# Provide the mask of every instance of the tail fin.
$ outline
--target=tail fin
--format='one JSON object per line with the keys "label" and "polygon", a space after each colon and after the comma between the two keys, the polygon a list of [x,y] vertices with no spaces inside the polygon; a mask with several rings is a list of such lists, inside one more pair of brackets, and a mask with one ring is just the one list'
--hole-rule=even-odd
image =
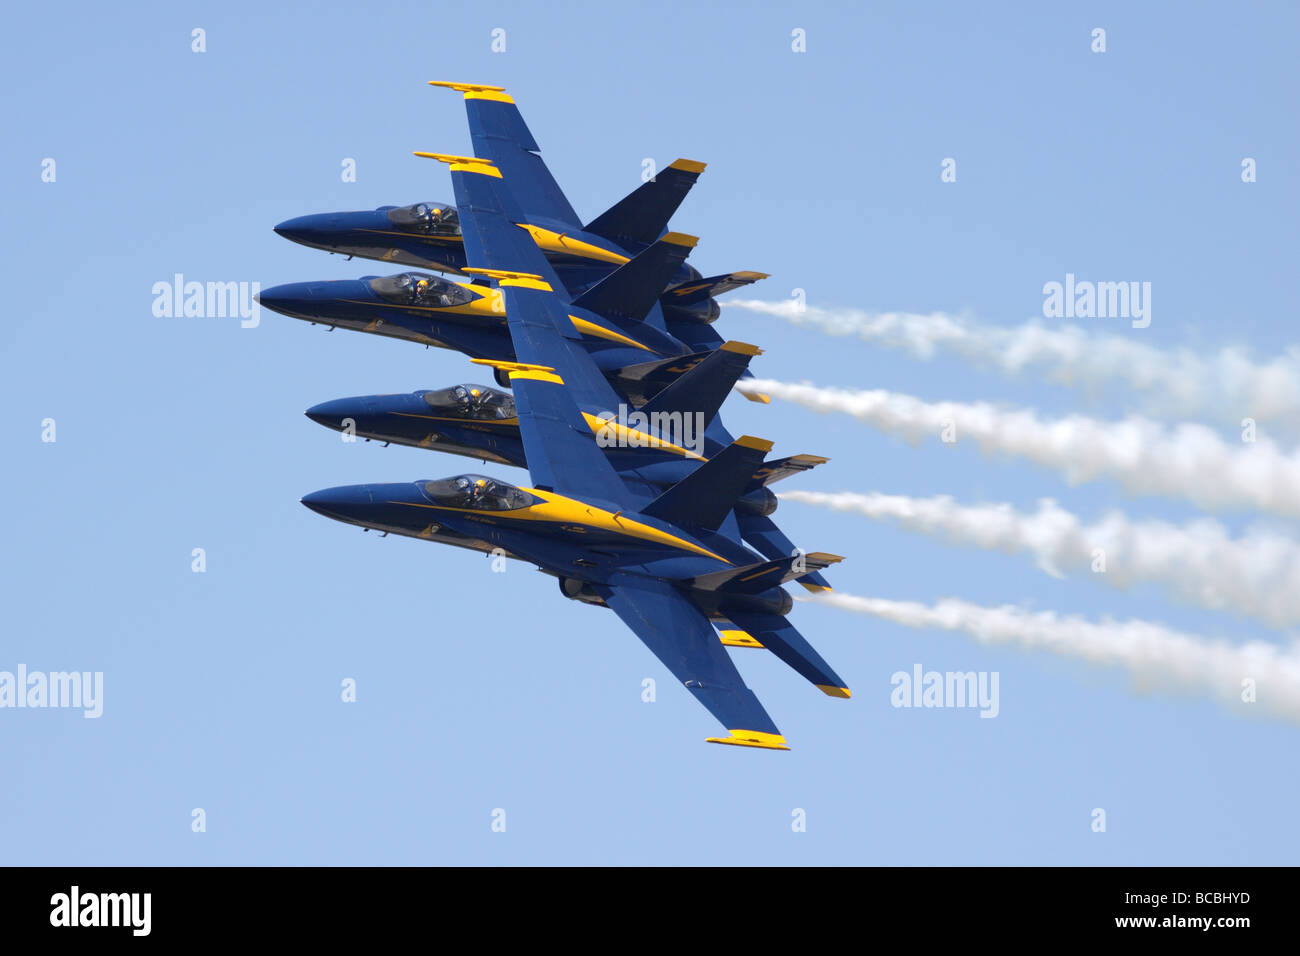
{"label": "tail fin", "polygon": [[730,611],[727,616],[745,632],[829,696],[848,699],[851,694],[846,684],[798,631],[783,617],[763,611]]}
{"label": "tail fin", "polygon": [[678,233],[667,233],[575,299],[573,305],[613,318],[640,321],[650,312],[666,286],[698,241],[696,237]]}
{"label": "tail fin", "polygon": [[841,556],[820,552],[797,554],[774,560],[699,576],[688,582],[691,587],[701,590],[738,594],[755,594],[814,573],[843,560]]}
{"label": "tail fin", "polygon": [[716,530],[730,512],[756,468],[772,445],[769,441],[748,436],[743,436],[697,468],[684,479],[670,487],[640,512],[679,526]]}
{"label": "tail fin", "polygon": [[585,226],[585,231],[601,236],[625,247],[635,248],[651,244],[664,232],[670,219],[705,168],[706,164],[679,158],[662,171]]}
{"label": "tail fin", "polygon": [[828,461],[825,457],[806,454],[801,454],[766,462],[755,472],[748,490],[764,487],[784,479],[811,469]]}
{"label": "tail fin", "polygon": [[[724,341],[712,326],[702,321],[684,321],[672,318],[670,309],[665,308],[664,313],[666,321],[665,326],[668,333],[698,353],[717,349],[721,347]],[[741,393],[746,399],[758,403],[766,404],[770,402],[770,397],[754,392],[746,391]],[[747,369],[741,373],[741,379],[752,378],[753,374]],[[661,298],[661,305],[666,301]]]}
{"label": "tail fin", "polygon": [[736,382],[747,368],[751,358],[761,353],[761,349],[745,343],[728,341],[712,352],[701,362],[671,383],[656,395],[640,410],[646,414],[665,413],[701,414],[706,425],[714,418]]}

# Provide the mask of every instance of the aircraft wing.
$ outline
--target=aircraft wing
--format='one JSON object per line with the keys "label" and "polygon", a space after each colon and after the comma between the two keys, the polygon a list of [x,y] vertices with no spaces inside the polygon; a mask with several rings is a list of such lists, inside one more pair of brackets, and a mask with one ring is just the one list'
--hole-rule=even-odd
{"label": "aircraft wing", "polygon": [[475,155],[491,161],[512,183],[524,214],[518,222],[533,222],[541,217],[570,225],[577,232],[584,227],[539,155],[540,150],[513,100],[501,87],[430,80],[430,85],[453,89],[464,94],[468,123]]}
{"label": "aircraft wing", "polygon": [[788,750],[783,736],[742,678],[706,616],[667,581],[616,574],[607,585],[596,585],[596,590],[615,613],[637,635],[658,658],[730,732],[726,738],[707,738],[711,742],[784,750]]}
{"label": "aircraft wing", "polygon": [[533,483],[540,488],[604,500],[635,509],[639,502],[608,461],[578,403],[617,412],[618,398],[586,351],[562,301],[553,291],[562,286],[542,253],[512,215],[514,195],[504,184],[501,170],[479,158],[419,154],[448,162],[461,220],[469,271],[496,279],[502,295],[517,362],[487,362],[508,373],[518,410],[521,436]]}

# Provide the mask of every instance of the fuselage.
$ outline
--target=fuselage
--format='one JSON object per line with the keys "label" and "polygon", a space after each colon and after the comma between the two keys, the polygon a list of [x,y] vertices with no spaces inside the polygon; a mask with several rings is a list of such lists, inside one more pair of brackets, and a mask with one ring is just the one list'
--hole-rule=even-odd
{"label": "fuselage", "polygon": [[[461,352],[475,358],[513,362],[515,355],[500,291],[483,285],[455,282],[416,271],[381,277],[371,276],[353,280],[313,281],[281,284],[259,292],[259,304],[292,318]],[[568,320],[599,368],[608,372],[646,362],[685,356],[688,347],[666,333],[646,325],[628,331],[588,311],[573,306]]]}
{"label": "fuselage", "polygon": [[[340,432],[371,440],[401,444],[526,468],[527,460],[511,395],[484,385],[468,384],[402,394],[360,396],[323,402],[305,412],[315,422]],[[584,418],[595,440],[622,478],[651,498],[681,480],[724,446],[690,426],[677,433],[672,423],[650,420],[640,428],[601,417],[601,410],[584,410]],[[737,514],[771,514],[777,504],[774,494],[760,486],[736,501]]]}
{"label": "fuselage", "polygon": [[[467,261],[456,208],[446,203],[426,202],[402,206],[382,206],[376,209],[313,214],[288,219],[275,227],[276,233],[297,243],[328,252],[465,276]],[[572,295],[577,295],[628,262],[636,250],[626,249],[601,236],[573,229],[571,225],[540,218],[524,226]],[[702,323],[714,322],[720,311],[712,298],[699,303],[677,303],[672,296],[666,296],[661,318]],[[683,263],[669,284],[684,289],[702,277],[698,270]]]}
{"label": "fuselage", "polygon": [[613,503],[571,497],[547,490],[514,486],[485,476],[469,474],[441,480],[345,486],[318,491],[301,499],[304,505],[327,517],[368,528],[490,552],[495,550],[531,562],[552,574],[598,583],[617,570],[675,579],[703,574],[750,562],[753,555],[740,545],[715,532],[695,535],[639,513],[626,513]]}

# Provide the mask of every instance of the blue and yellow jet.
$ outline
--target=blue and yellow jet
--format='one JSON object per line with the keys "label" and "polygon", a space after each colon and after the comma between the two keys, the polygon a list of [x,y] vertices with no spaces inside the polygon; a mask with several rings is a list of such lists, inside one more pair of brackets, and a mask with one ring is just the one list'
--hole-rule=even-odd
{"label": "blue and yellow jet", "polygon": [[[737,376],[726,377],[728,367],[747,378],[749,369],[728,362],[738,354],[758,351],[741,343],[726,343],[710,328],[714,340],[695,353],[648,319],[667,278],[695,245],[695,237],[669,232],[655,238],[625,263],[575,297],[557,282],[557,294],[564,298],[569,331],[581,344],[618,394],[612,403],[583,409],[589,420],[626,402],[643,411],[702,412],[707,426],[707,442],[716,450],[733,441],[715,413]],[[261,304],[292,317],[458,351],[492,367],[499,386],[509,383],[503,364],[517,361],[505,299],[476,268],[464,266],[476,283],[457,283],[422,273],[329,282],[307,282],[273,287],[260,293]],[[755,484],[753,495],[765,498],[765,511],[743,503],[738,513],[743,539],[769,559],[786,557],[798,550],[770,516],[776,499]],[[433,445],[433,429],[407,443],[454,450],[486,460],[502,461],[510,442],[498,421],[489,425],[453,428],[462,436],[478,441],[468,446],[449,434],[445,445]],[[447,163],[457,184],[463,182],[456,173],[469,170],[492,179],[504,176],[494,164],[481,158],[422,152],[415,155]],[[663,485],[682,478],[680,458],[677,469],[661,469],[650,481]],[[799,582],[809,590],[830,590],[829,582],[816,571]],[[624,472],[637,472],[645,461],[614,464]],[[697,368],[708,374],[695,375],[695,386],[677,382]],[[398,408],[392,419],[408,419],[413,413]],[[409,428],[381,440],[402,441]],[[516,225],[526,217],[516,206],[512,210]],[[521,454],[510,453],[511,463],[524,465]],[[364,400],[373,405],[382,400],[373,396]]]}
{"label": "blue and yellow jet", "polygon": [[567,303],[555,293],[560,281],[539,249],[516,226],[512,196],[490,163],[454,164],[452,174],[462,210],[474,211],[462,219],[468,261],[495,282],[504,299],[516,362],[491,362],[509,376],[520,439],[533,484],[523,488],[472,473],[438,481],[333,488],[304,497],[303,503],[319,513],[349,523],[485,551],[499,550],[556,576],[566,597],[611,608],[730,733],[710,742],[788,750],[783,736],[741,677],[714,631],[716,625],[770,650],[829,696],[849,697],[848,687],[787,620],[793,602],[782,586],[841,559],[833,555],[798,554],[764,562],[742,545],[734,508],[763,464],[771,443],[747,436],[735,440],[667,489],[653,495],[624,480],[595,440],[581,408],[609,406],[615,394],[568,318]]}
{"label": "blue and yellow jet", "polygon": [[[463,93],[474,155],[489,160],[514,183],[523,226],[532,236],[570,293],[576,296],[633,259],[667,233],[667,224],[706,166],[690,159],[678,159],[586,225],[580,220],[539,155],[541,151],[512,98],[501,87],[434,81],[429,84]],[[464,276],[467,263],[458,208],[450,203],[422,202],[403,206],[383,206],[373,210],[314,214],[287,220],[274,227],[279,235],[315,249]],[[743,271],[707,277],[680,260],[655,294],[658,302],[649,321],[686,344],[690,352],[718,346],[722,340],[708,327],[721,313],[715,297],[767,277],[763,272]]]}

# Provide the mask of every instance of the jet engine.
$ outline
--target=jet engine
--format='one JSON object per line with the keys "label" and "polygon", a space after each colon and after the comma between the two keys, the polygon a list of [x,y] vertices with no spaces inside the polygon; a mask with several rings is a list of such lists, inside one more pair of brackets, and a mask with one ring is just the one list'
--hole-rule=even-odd
{"label": "jet engine", "polygon": [[560,578],[558,583],[562,594],[569,599],[596,606],[607,607],[606,603],[595,591],[589,583],[569,578]]}

